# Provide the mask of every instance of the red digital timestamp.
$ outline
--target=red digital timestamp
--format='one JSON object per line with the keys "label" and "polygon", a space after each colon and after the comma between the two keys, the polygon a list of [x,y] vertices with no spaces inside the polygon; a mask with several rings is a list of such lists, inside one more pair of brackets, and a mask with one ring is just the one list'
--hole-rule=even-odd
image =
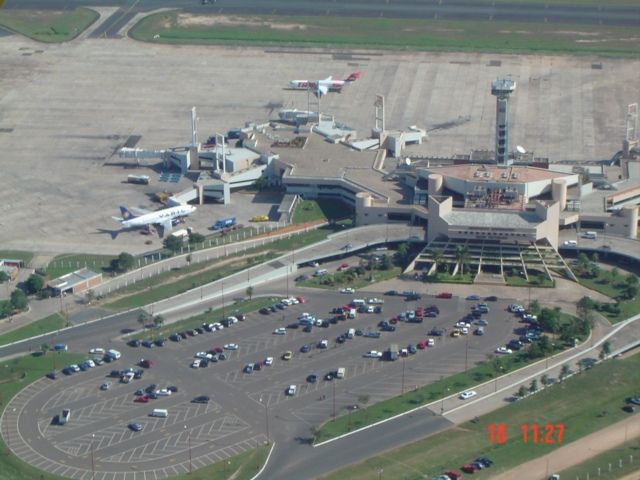
{"label": "red digital timestamp", "polygon": [[[552,424],[550,423],[543,425],[535,423],[524,423],[520,425],[520,433],[523,444],[562,444],[565,429],[564,423]],[[489,441],[493,444],[505,444],[508,440],[507,426],[503,423],[493,423],[488,425]]]}

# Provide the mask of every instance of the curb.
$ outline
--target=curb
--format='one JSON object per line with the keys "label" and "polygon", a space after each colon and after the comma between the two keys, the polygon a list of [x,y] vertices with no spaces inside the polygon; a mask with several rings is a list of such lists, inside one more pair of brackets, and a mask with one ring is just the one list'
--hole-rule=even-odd
{"label": "curb", "polygon": [[275,441],[272,444],[271,448],[265,461],[262,467],[250,480],[254,480],[256,479],[262,474],[266,467],[269,461],[276,444]]}

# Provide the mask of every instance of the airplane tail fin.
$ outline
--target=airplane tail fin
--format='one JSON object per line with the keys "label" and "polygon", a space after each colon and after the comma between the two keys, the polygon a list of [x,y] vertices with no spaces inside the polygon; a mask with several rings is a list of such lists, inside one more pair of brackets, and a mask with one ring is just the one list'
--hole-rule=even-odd
{"label": "airplane tail fin", "polygon": [[362,74],[361,71],[357,71],[352,73],[345,79],[345,82],[354,82],[361,77]]}
{"label": "airplane tail fin", "polygon": [[121,215],[123,220],[129,220],[137,217],[133,214],[125,207],[123,206],[120,206]]}

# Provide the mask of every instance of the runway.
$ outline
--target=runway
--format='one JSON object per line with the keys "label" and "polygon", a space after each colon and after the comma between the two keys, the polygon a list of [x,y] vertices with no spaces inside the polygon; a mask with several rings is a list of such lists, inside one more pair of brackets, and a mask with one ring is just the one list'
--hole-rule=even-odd
{"label": "runway", "polygon": [[181,8],[186,12],[200,13],[251,14],[326,16],[343,16],[386,18],[415,18],[447,20],[464,20],[475,21],[482,20],[549,23],[558,24],[601,24],[609,26],[640,26],[640,6],[562,5],[546,5],[538,3],[496,3],[491,1],[447,0],[424,1],[418,0],[347,0],[338,2],[333,0],[249,0],[212,0],[204,6],[200,0],[7,0],[6,9],[51,9],[55,10],[70,9],[81,6],[115,6],[131,14],[163,8]]}

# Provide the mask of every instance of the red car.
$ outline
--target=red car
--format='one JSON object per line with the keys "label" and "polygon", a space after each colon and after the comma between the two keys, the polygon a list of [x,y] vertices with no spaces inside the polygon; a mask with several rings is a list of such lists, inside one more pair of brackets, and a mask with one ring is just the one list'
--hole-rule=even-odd
{"label": "red car", "polygon": [[215,353],[221,353],[225,350],[221,347],[216,347],[213,349]]}
{"label": "red car", "polygon": [[423,308],[419,308],[415,311],[415,315],[418,317],[423,317],[424,315],[424,310]]}
{"label": "red car", "polygon": [[299,296],[295,298],[299,301],[299,303],[303,304],[307,302],[306,301],[305,297],[301,296]]}
{"label": "red car", "polygon": [[153,362],[151,360],[145,359],[141,359],[139,362],[139,366],[143,367],[144,368],[150,368],[153,366]]}
{"label": "red car", "polygon": [[466,464],[462,466],[461,469],[464,473],[471,473],[471,474],[475,472],[476,468],[474,465],[470,464]]}
{"label": "red car", "polygon": [[396,324],[398,323],[398,319],[397,317],[393,317],[388,321],[392,324]]}
{"label": "red car", "polygon": [[135,397],[134,402],[147,403],[149,402],[150,398],[148,395],[141,395],[143,396],[139,396]]}
{"label": "red car", "polygon": [[442,298],[449,299],[453,296],[451,292],[440,292],[437,296],[437,298]]}
{"label": "red car", "polygon": [[349,268],[349,264],[347,263],[342,263],[338,268],[338,269],[336,270],[341,271],[345,270]]}
{"label": "red car", "polygon": [[417,348],[420,349],[425,349],[427,345],[427,341],[426,340],[422,340],[417,344]]}
{"label": "red car", "polygon": [[447,471],[446,474],[451,480],[458,480],[462,478],[463,477],[462,473],[456,470],[450,470],[452,471]]}

